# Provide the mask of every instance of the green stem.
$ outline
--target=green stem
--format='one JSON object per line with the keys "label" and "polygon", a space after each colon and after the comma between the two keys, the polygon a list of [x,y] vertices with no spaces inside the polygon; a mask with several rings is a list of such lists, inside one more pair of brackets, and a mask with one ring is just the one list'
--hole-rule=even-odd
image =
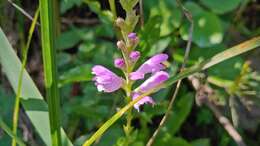
{"label": "green stem", "polygon": [[[27,56],[28,52],[32,37],[36,24],[39,14],[39,7],[36,11],[35,16],[32,23],[30,27],[28,38],[25,48],[21,49],[23,50],[22,57],[23,58],[22,65],[19,75],[19,78],[17,92],[15,99],[15,103],[13,117],[13,132],[16,136],[17,133],[18,119],[19,116],[20,100],[22,85],[23,75],[25,68],[27,60]],[[16,139],[13,139],[12,142],[12,146],[16,146]]]}
{"label": "green stem", "polygon": [[57,41],[57,37],[59,30],[59,16],[58,1],[56,0],[40,0],[41,23],[41,29],[42,47],[43,61],[44,67],[45,83],[46,93],[49,111],[50,120],[50,124],[52,144],[54,146],[60,146],[61,144],[61,132],[60,109],[60,101],[59,90],[57,84],[58,79],[57,75],[56,54]]}

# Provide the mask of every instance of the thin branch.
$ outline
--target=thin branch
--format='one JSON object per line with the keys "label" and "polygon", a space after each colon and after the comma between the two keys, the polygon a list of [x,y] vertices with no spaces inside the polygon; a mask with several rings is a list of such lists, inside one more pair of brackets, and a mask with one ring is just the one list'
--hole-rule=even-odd
{"label": "thin branch", "polygon": [[[26,65],[28,52],[31,42],[31,41],[36,24],[39,14],[39,8],[38,8],[35,13],[35,15],[33,19],[33,21],[30,27],[28,38],[25,48],[23,48],[22,59],[22,68],[20,70],[19,75],[18,86],[17,93],[15,98],[15,102],[13,116],[13,132],[16,136],[17,132],[19,116],[20,102],[21,91],[22,93],[23,76]],[[16,146],[17,141],[16,141],[15,137],[12,141],[12,146]]]}
{"label": "thin branch", "polygon": [[205,105],[214,113],[214,115],[219,122],[227,132],[237,144],[239,146],[246,146],[246,145],[240,135],[231,123],[228,118],[227,118],[220,112],[218,108],[214,103],[209,100],[209,97],[213,95],[214,93],[213,89],[206,85],[201,85],[200,81],[197,78],[193,76],[189,77],[190,82],[191,80],[192,85],[197,92],[196,99],[197,103],[200,105],[204,104]]}
{"label": "thin branch", "polygon": [[211,102],[207,100],[207,102],[205,102],[205,106],[206,104],[211,110],[214,114],[216,118],[217,118],[219,122],[224,128],[227,132],[233,139],[237,144],[239,146],[246,146],[246,145],[243,140],[239,133],[236,130],[231,123],[226,117],[222,115],[218,108]]}
{"label": "thin branch", "polygon": [[[153,143],[161,128],[162,128],[166,121],[172,109],[173,104],[179,91],[182,80],[179,80],[177,83],[175,91],[171,99],[166,112],[161,121],[158,127],[154,133],[153,134],[151,138],[149,139],[147,144],[145,145],[147,146],[151,146]],[[180,72],[181,71],[185,68],[187,60],[188,60],[189,55],[191,46],[193,31],[193,22],[191,13],[181,4],[179,0],[176,0],[179,6],[182,10],[184,14],[190,23],[189,34],[188,42],[186,48],[183,62],[181,68]]]}
{"label": "thin branch", "polygon": [[143,4],[143,0],[139,0],[139,7],[140,13],[139,11],[140,15],[140,22],[142,28],[144,25],[144,15]]}
{"label": "thin branch", "polygon": [[[8,0],[9,3],[19,11],[30,20],[33,21],[33,17],[23,9],[19,6],[10,0]],[[37,22],[36,23],[37,25],[41,25]]]}

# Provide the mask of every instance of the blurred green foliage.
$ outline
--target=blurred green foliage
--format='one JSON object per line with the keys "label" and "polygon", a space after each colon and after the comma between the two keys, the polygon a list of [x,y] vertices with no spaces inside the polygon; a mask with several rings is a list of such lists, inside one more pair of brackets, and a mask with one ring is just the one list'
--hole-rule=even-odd
{"label": "blurred green foliage", "polygon": [[[110,94],[106,94],[98,92],[92,81],[91,67],[96,64],[101,64],[122,76],[122,73],[113,66],[113,59],[121,55],[116,46],[116,33],[117,29],[113,25],[113,17],[106,2],[95,0],[62,0],[60,5],[62,17],[68,17],[72,14],[87,20],[98,19],[97,23],[93,25],[73,23],[75,17],[70,17],[72,23],[64,24],[63,30],[59,38],[58,64],[60,76],[59,86],[61,90],[62,104],[62,122],[65,130],[76,146],[80,145],[103,123],[124,104],[122,95],[122,91]],[[183,0],[182,3],[192,14],[194,23],[193,41],[188,66],[195,64],[210,57],[219,52],[236,43],[240,37],[235,38],[230,28],[232,28],[243,37],[250,37],[256,33],[252,29],[247,27],[247,22],[236,23],[234,18],[243,5],[248,3],[248,0]],[[155,142],[154,146],[235,146],[233,141],[217,122],[210,110],[205,107],[198,107],[195,103],[195,94],[188,83],[184,83],[171,112],[170,117],[161,131]],[[156,53],[165,52],[171,56],[170,62],[169,71],[176,73],[183,59],[190,24],[186,19],[175,0],[143,0],[144,4],[144,16],[145,24],[141,28],[139,24],[136,31],[141,40],[137,49],[142,52],[141,62]],[[144,105],[142,112],[135,112],[133,123],[135,130],[132,135],[133,146],[144,146],[158,125],[161,118],[166,110],[174,88],[170,89],[165,89],[156,94],[152,95],[157,103],[154,107]],[[236,57],[211,68],[207,71],[207,76],[216,78],[220,81],[225,80],[232,82],[240,75],[241,69],[246,59],[240,57]],[[108,130],[96,146],[122,146],[125,140],[122,125],[126,122],[122,119]],[[220,87],[213,83],[209,83],[217,93],[217,104],[224,105],[224,114],[228,116],[230,115],[227,103],[230,95],[227,91],[227,87]],[[13,103],[12,98],[5,98],[10,96],[3,92],[0,85],[0,111],[7,119],[10,118],[10,113]],[[258,146],[260,141],[259,137],[255,140],[247,137],[246,142],[250,141],[251,146]],[[0,132],[0,145],[9,145],[8,136],[1,137]],[[118,16],[125,17],[123,9],[116,0]],[[255,77],[250,79],[258,81],[250,84],[256,88],[260,80],[258,74],[250,75]],[[253,95],[251,99],[257,100],[256,103],[260,103],[258,98]],[[191,129],[187,130],[182,125],[189,125]],[[245,134],[243,127],[240,128],[243,137]],[[207,132],[205,135],[205,127],[207,127]],[[6,100],[3,105],[1,100]],[[259,89],[252,89],[259,92]],[[79,15],[77,10],[81,10]],[[260,117],[255,115],[255,119]]]}
{"label": "blurred green foliage", "polygon": [[[63,123],[72,131],[70,136],[75,137],[81,137],[75,141],[76,146],[82,144],[85,138],[89,136],[83,135],[89,131],[93,131],[123,104],[121,95],[121,91],[111,94],[98,93],[91,81],[91,67],[95,64],[102,64],[119,74],[123,74],[113,67],[113,59],[121,55],[115,44],[116,28],[113,28],[112,14],[104,6],[104,2],[99,2],[95,0],[75,0],[71,1],[63,0],[61,4],[63,16],[75,9],[79,9],[85,7],[89,7],[93,14],[99,17],[100,23],[96,25],[87,27],[83,26],[70,25],[62,34],[60,38],[60,54],[66,56],[59,61],[62,62],[59,70],[62,74],[60,78],[60,84],[62,87],[64,102],[63,109],[65,118]],[[143,27],[136,30],[140,38],[138,50],[142,52],[142,60],[156,53],[162,52],[166,52],[173,57],[172,64],[168,69],[172,72],[176,72],[177,68],[183,59],[185,42],[188,38],[188,30],[190,25],[174,0],[144,0],[144,17],[145,23]],[[237,27],[233,23],[233,17],[241,6],[242,0],[219,1],[213,0],[201,0],[197,1],[183,1],[184,6],[192,13],[194,23],[193,44],[188,65],[194,64],[226,49],[230,42],[226,42],[233,37],[225,34],[230,32],[229,27]],[[182,131],[182,125],[186,122],[190,122],[198,127],[202,127],[206,125],[211,125],[216,122],[211,112],[205,108],[198,108],[194,103],[194,94],[188,87],[188,85],[183,85],[182,90],[177,99],[169,119],[159,135],[155,145],[201,146],[209,146],[212,144],[211,137],[200,137],[200,133],[198,129],[193,129],[197,134],[196,139],[187,137]],[[142,112],[136,114],[133,124],[137,127],[132,136],[133,146],[143,146],[157,126],[158,120],[166,110],[168,103],[167,97],[169,99],[173,91],[168,89],[158,93],[153,96],[158,103],[153,107],[145,106]],[[208,75],[228,80],[234,80],[239,73],[241,69],[234,66],[243,64],[244,60],[240,57],[236,57],[209,69]],[[97,145],[110,145],[121,146],[125,141],[121,126],[124,120],[121,120],[107,132]],[[223,136],[219,133],[217,145],[220,146],[233,145],[231,140],[227,135]],[[215,88],[219,93],[218,101],[226,100],[228,96],[223,89],[217,87]],[[191,114],[192,108],[196,108],[198,112],[192,114],[197,117],[191,121],[187,119]],[[118,4],[117,11],[120,16],[124,18],[124,13]],[[78,50],[71,55],[64,55],[68,49]],[[72,93],[75,89],[79,90],[75,97]],[[222,129],[219,126],[214,126],[212,130]]]}

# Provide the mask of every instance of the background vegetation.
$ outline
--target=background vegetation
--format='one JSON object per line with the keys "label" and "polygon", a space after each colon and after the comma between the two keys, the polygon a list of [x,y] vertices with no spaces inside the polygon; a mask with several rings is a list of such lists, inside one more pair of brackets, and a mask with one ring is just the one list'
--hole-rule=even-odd
{"label": "background vegetation", "polygon": [[[62,127],[74,145],[81,145],[108,119],[121,107],[125,105],[122,99],[123,91],[107,94],[99,93],[92,81],[91,68],[96,64],[101,64],[109,68],[118,74],[123,74],[113,66],[113,59],[121,55],[116,46],[118,28],[114,27],[115,18],[110,9],[108,0],[61,0],[59,4],[60,8],[60,26],[61,30],[58,40],[57,47],[58,87],[60,88],[61,106],[60,114]],[[208,99],[217,110],[224,116],[228,118],[242,137],[244,142],[249,146],[260,146],[260,87],[259,62],[260,53],[259,48],[245,54],[226,61],[195,75],[195,78],[215,92]],[[194,25],[191,52],[186,66],[192,66],[228,48],[260,34],[259,2],[253,0],[183,0],[182,4],[192,15]],[[200,99],[197,92],[192,83],[192,79],[184,79],[179,92],[168,119],[156,139],[154,145],[193,146],[233,146],[238,145],[219,122],[214,109]],[[141,61],[157,53],[164,52],[169,55],[168,69],[171,74],[177,74],[183,60],[189,31],[190,23],[185,16],[181,8],[175,0],[143,0],[143,7],[138,4],[135,8],[138,14],[143,9],[143,22],[139,22],[136,31],[140,39],[138,49],[142,55]],[[132,124],[135,128],[131,138],[133,146],[144,146],[158,126],[167,108],[175,88],[175,84],[153,95],[157,104],[153,107],[146,105],[142,107],[142,112],[134,112],[134,118]],[[26,48],[27,38],[32,20],[23,14],[10,1],[0,0],[0,26],[20,58],[22,59],[24,54],[21,48]],[[35,29],[28,54],[26,69],[45,98],[42,56],[40,36],[40,24],[36,23]],[[0,87],[0,117],[12,128],[12,118],[16,95],[12,90],[4,71],[1,74]],[[28,145],[44,145],[45,141],[35,130],[26,113],[26,103],[20,109],[18,128],[18,136]],[[96,146],[121,146],[125,139],[122,126],[126,121],[122,118],[111,127],[100,140],[95,143]],[[17,0],[12,2],[21,7],[25,12],[33,17],[38,7],[38,1],[26,0]],[[6,146],[11,145],[11,138],[0,128],[0,145]],[[125,13],[118,0],[115,0],[117,15],[125,18]],[[31,96],[42,96],[37,93],[30,93]],[[38,109],[41,104],[35,103]],[[15,75],[19,76],[19,68]],[[16,64],[10,64],[14,69]],[[21,96],[26,95],[21,92]]]}

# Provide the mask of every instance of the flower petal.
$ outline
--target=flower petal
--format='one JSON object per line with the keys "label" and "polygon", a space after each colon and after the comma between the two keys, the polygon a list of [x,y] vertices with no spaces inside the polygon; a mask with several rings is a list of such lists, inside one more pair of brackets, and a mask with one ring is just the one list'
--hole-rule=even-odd
{"label": "flower petal", "polygon": [[[144,104],[150,104],[154,105],[155,103],[153,99],[149,96],[146,96],[144,97],[135,104],[134,103],[134,108],[139,112],[140,111],[139,107]],[[132,96],[132,100],[134,100],[141,95],[139,94],[134,92]]]}
{"label": "flower petal", "polygon": [[132,80],[136,80],[143,79],[145,75],[145,74],[150,73],[154,73],[164,69],[165,67],[162,63],[168,59],[168,55],[166,54],[158,54],[154,56],[149,59],[143,64],[134,72],[133,71],[130,75],[130,79]]}
{"label": "flower petal", "polygon": [[104,67],[100,65],[97,65],[92,68],[92,74],[94,74],[95,75],[92,80],[95,81],[95,85],[96,85],[99,92],[103,91],[106,92],[113,92],[121,88],[123,84],[123,79],[120,77],[119,77],[111,71]]}
{"label": "flower petal", "polygon": [[160,84],[166,81],[167,79],[168,81],[169,75],[167,72],[163,71],[158,71],[160,72],[157,72],[149,78],[139,86],[136,90],[138,92],[143,93],[149,91],[150,89],[154,88]]}

